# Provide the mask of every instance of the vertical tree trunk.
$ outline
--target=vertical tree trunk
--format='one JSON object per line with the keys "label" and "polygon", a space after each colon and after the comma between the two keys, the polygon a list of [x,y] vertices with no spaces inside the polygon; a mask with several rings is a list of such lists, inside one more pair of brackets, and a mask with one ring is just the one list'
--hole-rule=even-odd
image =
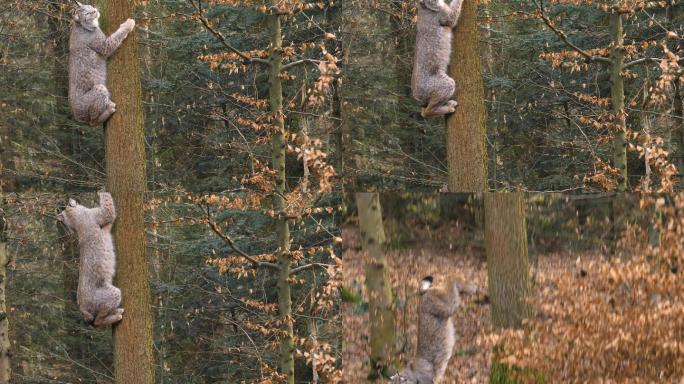
{"label": "vertical tree trunk", "polygon": [[476,18],[477,14],[477,2],[473,0],[464,0],[460,20],[455,28],[452,45],[451,63],[449,67],[449,74],[456,82],[456,98],[458,105],[456,112],[447,119],[447,130],[446,134],[447,148],[448,178],[448,191],[453,192],[481,192],[487,189],[487,152],[485,144],[486,127],[483,82],[481,70],[479,43],[479,32]]}
{"label": "vertical tree trunk", "polygon": [[6,248],[6,222],[4,210],[4,199],[2,195],[2,188],[0,185],[0,384],[9,384],[11,375],[10,354],[9,324],[6,301],[6,292],[7,266],[9,259]]}
{"label": "vertical tree trunk", "polygon": [[[155,380],[154,360],[152,347],[153,337],[148,267],[145,248],[144,197],[146,189],[146,162],[144,144],[144,130],[139,63],[137,53],[136,34],[134,30],[108,62],[108,86],[118,110],[105,125],[105,150],[107,189],[113,196],[118,211],[113,233],[117,257],[116,285],[122,290],[122,305],[125,311],[122,321],[114,327],[114,363],[115,381],[119,384],[153,384]],[[107,0],[104,14],[109,34],[128,18],[133,17],[134,0]]]}
{"label": "vertical tree trunk", "polygon": [[675,123],[673,141],[676,147],[675,158],[674,163],[680,176],[679,181],[680,189],[683,189],[684,185],[684,109],[681,86],[679,78],[674,80],[674,102],[673,113],[675,117]]}
{"label": "vertical tree trunk", "polygon": [[386,375],[393,369],[391,362],[394,355],[395,334],[394,329],[394,313],[392,309],[392,295],[387,266],[387,261],[384,248],[385,238],[379,197],[378,193],[357,193],[356,198],[363,249],[366,254],[366,265],[365,280],[369,303],[370,343],[371,349],[370,356],[372,368],[377,372],[381,372]]}
{"label": "vertical tree trunk", "polygon": [[531,315],[532,309],[526,301],[531,292],[530,271],[528,254],[524,195],[518,192],[513,193],[485,193],[485,239],[487,258],[489,288],[492,322],[495,327],[512,328],[518,328],[522,326],[522,321]]}
{"label": "vertical tree trunk", "polygon": [[[285,150],[286,150],[282,87],[280,76],[282,61],[282,37],[280,16],[271,13],[268,17],[268,22],[270,37],[270,51],[271,65],[269,75],[269,92],[271,112],[275,118],[277,129],[272,138],[272,168],[276,172],[275,189],[273,196],[273,203],[275,211],[278,215],[276,219],[277,237],[278,248],[276,254],[280,268],[277,281],[278,289],[278,305],[282,326],[282,333],[280,343],[280,366],[281,372],[286,378],[286,383],[291,384],[295,383],[294,364],[293,322],[291,311],[292,302],[289,278],[291,264],[290,257],[290,236],[288,222],[284,212],[285,206],[284,196],[286,189]],[[273,4],[276,9],[277,4]]]}
{"label": "vertical tree trunk", "polygon": [[621,74],[624,63],[624,40],[623,23],[622,14],[614,13],[610,15],[611,32],[613,40],[613,47],[611,51],[612,64],[610,69],[612,110],[614,117],[613,121],[615,133],[613,152],[613,165],[620,172],[617,181],[617,192],[626,192],[628,187],[627,168],[626,139],[626,115],[624,107],[625,100],[624,89],[624,80]]}

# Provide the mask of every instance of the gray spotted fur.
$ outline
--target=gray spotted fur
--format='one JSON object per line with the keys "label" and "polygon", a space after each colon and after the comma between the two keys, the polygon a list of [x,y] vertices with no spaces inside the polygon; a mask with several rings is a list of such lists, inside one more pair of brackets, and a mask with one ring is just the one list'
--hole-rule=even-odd
{"label": "gray spotted fur", "polygon": [[79,204],[75,200],[70,199],[67,207],[58,216],[58,220],[65,224],[71,232],[77,234],[80,254],[77,299],[78,304],[85,321],[98,327],[110,325],[121,320],[124,309],[120,308],[121,298],[121,291],[113,285],[113,278],[115,274],[115,255],[111,231],[112,225],[116,217],[114,202],[111,195],[106,192],[99,192],[100,206],[93,208],[88,208]]}
{"label": "gray spotted fur", "polygon": [[418,0],[417,11],[417,28],[415,57],[412,78],[412,95],[420,103],[422,116],[426,118],[453,113],[457,105],[456,101],[452,99],[456,88],[454,80],[446,74],[450,59],[452,32],[458,21],[461,11],[463,0],[454,0],[448,5],[442,0]]}
{"label": "gray spotted fur", "polygon": [[392,377],[391,384],[437,384],[441,382],[454,349],[456,335],[452,318],[460,305],[460,283],[454,280],[448,282],[445,288],[433,288],[430,281],[424,280],[420,290],[418,336],[418,341],[415,356],[403,372]]}
{"label": "gray spotted fur", "polygon": [[130,19],[120,25],[117,31],[108,37],[100,29],[98,20],[100,15],[96,8],[89,5],[80,5],[75,11],[72,24],[69,48],[69,101],[74,118],[91,126],[97,126],[104,123],[116,110],[116,105],[110,99],[110,94],[106,86],[107,60],[119,47],[127,36],[133,29],[135,24],[134,20]]}

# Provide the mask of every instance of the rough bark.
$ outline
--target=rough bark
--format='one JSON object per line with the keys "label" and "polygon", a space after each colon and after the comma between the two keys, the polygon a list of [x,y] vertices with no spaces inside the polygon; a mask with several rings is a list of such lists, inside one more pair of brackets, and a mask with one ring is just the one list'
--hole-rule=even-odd
{"label": "rough bark", "polygon": [[[113,197],[117,208],[117,218],[114,225],[113,234],[117,257],[117,273],[115,282],[122,292],[122,305],[125,310],[123,320],[113,328],[115,382],[121,384],[135,383],[144,384],[153,384],[155,380],[152,319],[148,268],[145,247],[144,200],[146,188],[146,163],[144,141],[144,126],[139,65],[137,53],[137,36],[134,30],[108,62],[108,87],[117,106],[117,111],[106,124],[105,133],[106,187]],[[107,0],[104,9],[104,19],[109,34],[124,21],[134,15],[134,0]]]}
{"label": "rough bark", "polygon": [[485,193],[485,243],[486,247],[492,323],[495,327],[510,328],[518,328],[522,326],[522,321],[531,315],[532,309],[526,300],[531,292],[530,268],[528,254],[524,194],[517,192],[515,193]]}
{"label": "rough bark", "polygon": [[613,46],[611,50],[611,56],[612,62],[610,70],[611,86],[611,99],[615,137],[613,143],[613,166],[618,170],[619,174],[617,178],[617,192],[623,192],[628,190],[627,163],[627,154],[625,134],[626,134],[626,123],[624,85],[624,80],[621,73],[624,65],[624,44],[623,17],[621,14],[615,13],[610,15],[611,34],[613,41]]}
{"label": "rough bark", "polygon": [[387,259],[385,253],[385,238],[379,197],[378,193],[357,193],[356,198],[363,249],[366,254],[365,281],[369,304],[370,346],[370,356],[372,369],[376,372],[390,373],[392,366],[391,360],[394,355],[395,334],[394,329],[394,313],[392,309],[392,295],[387,266]]}
{"label": "rough bark", "polygon": [[10,382],[11,375],[10,354],[9,325],[6,301],[6,291],[7,267],[9,260],[6,248],[6,237],[4,207],[4,200],[2,194],[2,189],[0,186],[0,384],[6,384]]}
{"label": "rough bark", "polygon": [[477,2],[473,0],[465,0],[463,4],[462,13],[453,34],[451,62],[448,70],[450,75],[456,82],[456,98],[458,105],[456,112],[448,117],[446,133],[448,176],[448,191],[453,192],[481,192],[487,190],[487,152],[485,144],[486,127],[483,84],[479,46],[479,32],[476,18],[477,14]]}
{"label": "rough bark", "polygon": [[282,36],[280,15],[268,15],[268,22],[270,41],[270,51],[271,65],[269,71],[269,92],[271,113],[275,116],[275,122],[277,129],[272,138],[272,168],[276,172],[275,189],[273,196],[273,203],[275,211],[279,213],[276,219],[276,228],[278,248],[276,254],[279,266],[277,282],[278,290],[278,302],[279,314],[282,325],[280,345],[280,369],[288,384],[294,384],[295,380],[294,365],[293,321],[291,312],[292,302],[289,278],[291,268],[290,253],[290,236],[288,220],[284,215],[285,205],[284,195],[286,191],[285,153],[286,147],[283,108],[283,97],[282,82],[279,76],[281,71],[282,63]]}

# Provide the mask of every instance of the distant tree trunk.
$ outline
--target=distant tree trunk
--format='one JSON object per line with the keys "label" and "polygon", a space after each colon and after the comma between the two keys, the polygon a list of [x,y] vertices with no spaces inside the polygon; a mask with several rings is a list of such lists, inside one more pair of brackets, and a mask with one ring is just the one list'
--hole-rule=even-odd
{"label": "distant tree trunk", "polygon": [[485,193],[485,237],[492,322],[495,327],[508,328],[521,328],[523,320],[531,315],[532,309],[526,301],[531,292],[530,269],[528,254],[524,195],[518,192],[513,193]]}
{"label": "distant tree trunk", "polygon": [[277,129],[272,138],[272,168],[276,174],[273,201],[275,211],[278,215],[276,222],[277,243],[278,247],[276,254],[280,268],[277,279],[279,316],[282,326],[282,334],[280,342],[280,371],[286,378],[286,383],[291,384],[295,383],[294,361],[293,320],[291,311],[292,303],[290,282],[289,282],[291,266],[290,255],[290,236],[288,220],[285,216],[286,171],[285,166],[285,153],[286,147],[283,108],[283,93],[280,75],[282,64],[282,36],[280,16],[272,14],[267,17],[270,37],[270,51],[271,65],[269,71],[269,92],[271,113],[275,116],[275,122]]}
{"label": "distant tree trunk", "polygon": [[679,176],[679,185],[680,189],[684,189],[684,112],[684,108],[682,95],[682,91],[679,79],[674,79],[674,106],[673,111],[675,118],[675,125],[673,138],[676,148],[674,165],[678,168],[677,169]]}
{"label": "distant tree trunk", "polygon": [[[114,370],[116,384],[153,384],[155,380],[154,360],[152,347],[153,343],[152,314],[150,299],[149,277],[145,245],[144,198],[146,187],[146,163],[144,141],[144,119],[143,115],[139,64],[137,54],[137,38],[134,30],[108,62],[108,86],[118,110],[105,125],[105,150],[107,189],[112,195],[116,204],[117,216],[113,234],[117,257],[116,285],[122,290],[122,305],[125,311],[122,321],[114,327]],[[104,13],[106,24],[110,32],[134,14],[134,0],[107,0]]]}
{"label": "distant tree trunk", "polygon": [[613,143],[613,166],[618,170],[619,174],[617,181],[617,192],[627,192],[628,186],[626,140],[626,118],[625,107],[624,80],[621,73],[624,65],[624,42],[623,19],[622,14],[616,13],[611,13],[610,18],[611,31],[613,42],[613,46],[611,50],[612,63],[610,67],[612,111],[615,119],[611,122],[614,124],[615,136]]}
{"label": "distant tree trunk", "polygon": [[10,354],[9,324],[6,301],[6,291],[7,267],[9,260],[6,248],[6,222],[4,208],[4,199],[2,195],[2,189],[0,185],[0,384],[9,384],[11,375]]}
{"label": "distant tree trunk", "polygon": [[449,192],[481,192],[487,190],[487,152],[485,144],[486,127],[483,82],[481,69],[479,43],[479,32],[476,18],[477,14],[477,2],[473,0],[464,0],[461,17],[455,29],[452,44],[451,62],[449,68],[449,75],[456,81],[456,98],[458,105],[456,112],[447,119],[447,127],[446,138],[447,144],[448,188]]}
{"label": "distant tree trunk", "polygon": [[369,304],[370,342],[371,350],[370,354],[371,364],[374,371],[386,375],[393,369],[391,361],[394,355],[395,334],[394,329],[394,313],[392,309],[392,295],[387,266],[387,259],[385,253],[385,238],[379,197],[378,193],[357,193],[356,197],[363,251],[365,252],[366,270],[365,275]]}

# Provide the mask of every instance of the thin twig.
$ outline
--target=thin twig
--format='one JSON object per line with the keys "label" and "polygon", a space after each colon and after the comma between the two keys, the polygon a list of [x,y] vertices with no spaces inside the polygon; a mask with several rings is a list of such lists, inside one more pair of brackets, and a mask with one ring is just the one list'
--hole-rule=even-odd
{"label": "thin twig", "polygon": [[608,57],[597,55],[593,55],[586,51],[582,49],[570,41],[565,33],[557,28],[556,28],[554,23],[544,13],[542,0],[540,0],[537,4],[536,0],[534,1],[537,6],[539,11],[539,16],[550,29],[559,36],[564,43],[571,48],[583,56],[589,61],[594,62],[600,62],[610,64],[612,64],[612,60]]}
{"label": "thin twig", "polygon": [[242,52],[228,43],[226,39],[221,32],[213,28],[209,20],[202,16],[201,12],[202,12],[201,8],[197,6],[193,0],[188,0],[192,5],[198,13],[198,17],[201,22],[207,30],[217,37],[223,46],[229,50],[235,53],[248,63],[257,63],[269,66],[272,65],[270,61],[265,59],[259,58],[253,58],[246,55]]}
{"label": "thin twig", "polygon": [[234,242],[229,236],[222,232],[216,223],[210,220],[211,217],[209,212],[209,208],[207,205],[207,223],[212,230],[227,244],[236,252],[243,257],[249,261],[254,268],[265,267],[280,270],[280,266],[274,263],[259,261],[255,259],[237,247]]}

